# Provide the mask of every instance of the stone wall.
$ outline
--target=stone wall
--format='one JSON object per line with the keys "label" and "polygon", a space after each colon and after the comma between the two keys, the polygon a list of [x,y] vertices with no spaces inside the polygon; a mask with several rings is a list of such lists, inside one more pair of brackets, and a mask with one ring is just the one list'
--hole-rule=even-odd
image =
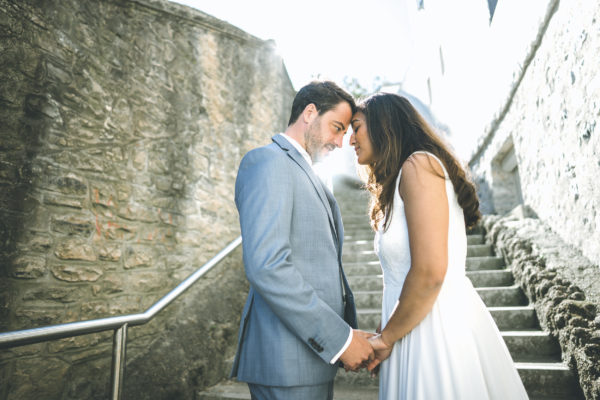
{"label": "stone wall", "polygon": [[[555,0],[550,3],[547,19],[540,28],[539,40],[524,63],[522,75],[518,79],[505,107],[491,124],[484,141],[470,163],[481,187],[482,209],[486,212],[505,213],[517,204],[520,190],[523,201],[567,243],[577,248],[596,265],[600,264],[600,186],[597,181],[600,174],[600,131],[596,130],[600,116],[600,62],[597,56],[600,52],[600,3],[582,0],[563,2]],[[516,164],[503,169],[503,161],[510,152],[514,153]],[[515,183],[514,167],[517,171],[517,182]]]}
{"label": "stone wall", "polygon": [[[265,42],[201,12],[160,0],[18,0],[0,0],[0,331],[6,331],[143,311],[240,234],[232,193],[238,164],[245,151],[268,142],[272,134],[285,128],[294,91],[284,67],[271,42]],[[236,322],[247,290],[238,251],[206,281],[148,325],[130,329],[125,387],[136,390],[135,398],[189,398],[190,392],[219,378],[214,372],[235,343]],[[0,353],[0,398],[106,398],[110,371],[111,332],[12,349]]]}
{"label": "stone wall", "polygon": [[496,253],[504,256],[513,272],[516,281],[522,288],[535,308],[541,326],[559,340],[564,360],[577,374],[586,399],[600,399],[600,313],[600,276],[597,271],[597,267],[553,233],[547,225],[535,218],[521,218],[514,212],[503,217],[495,216],[485,216],[482,223],[486,231],[486,241],[493,243],[496,249]]}

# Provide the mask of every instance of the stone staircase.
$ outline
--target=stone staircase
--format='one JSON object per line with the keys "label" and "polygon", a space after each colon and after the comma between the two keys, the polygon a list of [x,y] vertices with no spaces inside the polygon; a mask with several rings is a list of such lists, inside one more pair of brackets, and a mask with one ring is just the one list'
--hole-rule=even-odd
{"label": "stone staircase", "polygon": [[[484,233],[476,229],[469,233],[468,244],[467,274],[490,311],[501,332],[531,399],[583,399],[576,377],[561,360],[561,353],[557,341],[547,333],[541,330],[533,307],[528,304],[528,299],[514,281],[511,271],[506,267],[503,259],[494,255],[492,246],[484,243]],[[374,331],[379,322],[382,290],[382,279],[380,266],[373,249],[373,234],[366,215],[367,194],[344,183],[336,184],[335,193],[343,216],[345,231],[344,254],[344,267],[356,300],[360,330]],[[334,399],[361,400],[378,399],[378,379],[371,379],[366,370],[356,373],[340,370],[336,378]],[[230,381],[226,381],[199,394],[200,400],[235,399],[250,399],[246,384]]]}

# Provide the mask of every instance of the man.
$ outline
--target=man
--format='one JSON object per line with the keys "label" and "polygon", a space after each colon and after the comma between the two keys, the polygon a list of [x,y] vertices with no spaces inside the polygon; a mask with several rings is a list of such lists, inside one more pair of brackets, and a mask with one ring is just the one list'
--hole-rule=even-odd
{"label": "man", "polygon": [[258,400],[333,399],[333,380],[337,371],[336,365],[340,360],[347,369],[356,370],[374,357],[373,351],[367,339],[368,333],[356,330],[356,312],[353,297],[341,266],[343,234],[341,217],[335,198],[312,171],[312,163],[340,145],[356,107],[352,97],[332,82],[311,82],[298,92],[293,102],[291,116],[285,133],[274,136],[272,144],[250,151],[241,161],[236,182],[235,198],[240,217],[243,242],[243,257],[250,289],[241,319],[238,347],[231,376],[248,383],[252,398]]}

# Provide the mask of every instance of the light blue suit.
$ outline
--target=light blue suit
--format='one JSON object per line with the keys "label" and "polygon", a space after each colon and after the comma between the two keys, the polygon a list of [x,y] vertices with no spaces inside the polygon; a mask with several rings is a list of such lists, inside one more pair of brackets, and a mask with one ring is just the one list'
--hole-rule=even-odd
{"label": "light blue suit", "polygon": [[250,289],[241,320],[237,352],[231,375],[241,381],[268,386],[294,386],[322,384],[334,380],[338,367],[329,363],[347,341],[351,327],[356,329],[356,312],[353,297],[342,269],[343,230],[340,212],[333,196],[322,184],[302,155],[282,135],[276,135],[271,144],[251,151],[243,158],[239,168],[235,191],[235,200],[239,212],[243,243],[243,258]]}

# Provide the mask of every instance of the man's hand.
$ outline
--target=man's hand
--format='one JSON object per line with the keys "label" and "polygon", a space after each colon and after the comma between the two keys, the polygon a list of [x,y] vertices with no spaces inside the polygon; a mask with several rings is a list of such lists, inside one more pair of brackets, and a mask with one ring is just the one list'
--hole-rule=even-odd
{"label": "man's hand", "polygon": [[340,359],[343,363],[346,370],[358,371],[361,367],[365,367],[374,360],[375,355],[372,346],[367,339],[375,334],[355,329],[353,331],[353,335],[351,343],[345,351],[340,357]]}
{"label": "man's hand", "polygon": [[383,361],[389,357],[391,353],[393,348],[393,344],[389,345],[383,341],[381,334],[372,336],[368,340],[373,348],[375,353],[375,359],[369,362],[367,367],[368,371],[373,372],[376,367]]}

